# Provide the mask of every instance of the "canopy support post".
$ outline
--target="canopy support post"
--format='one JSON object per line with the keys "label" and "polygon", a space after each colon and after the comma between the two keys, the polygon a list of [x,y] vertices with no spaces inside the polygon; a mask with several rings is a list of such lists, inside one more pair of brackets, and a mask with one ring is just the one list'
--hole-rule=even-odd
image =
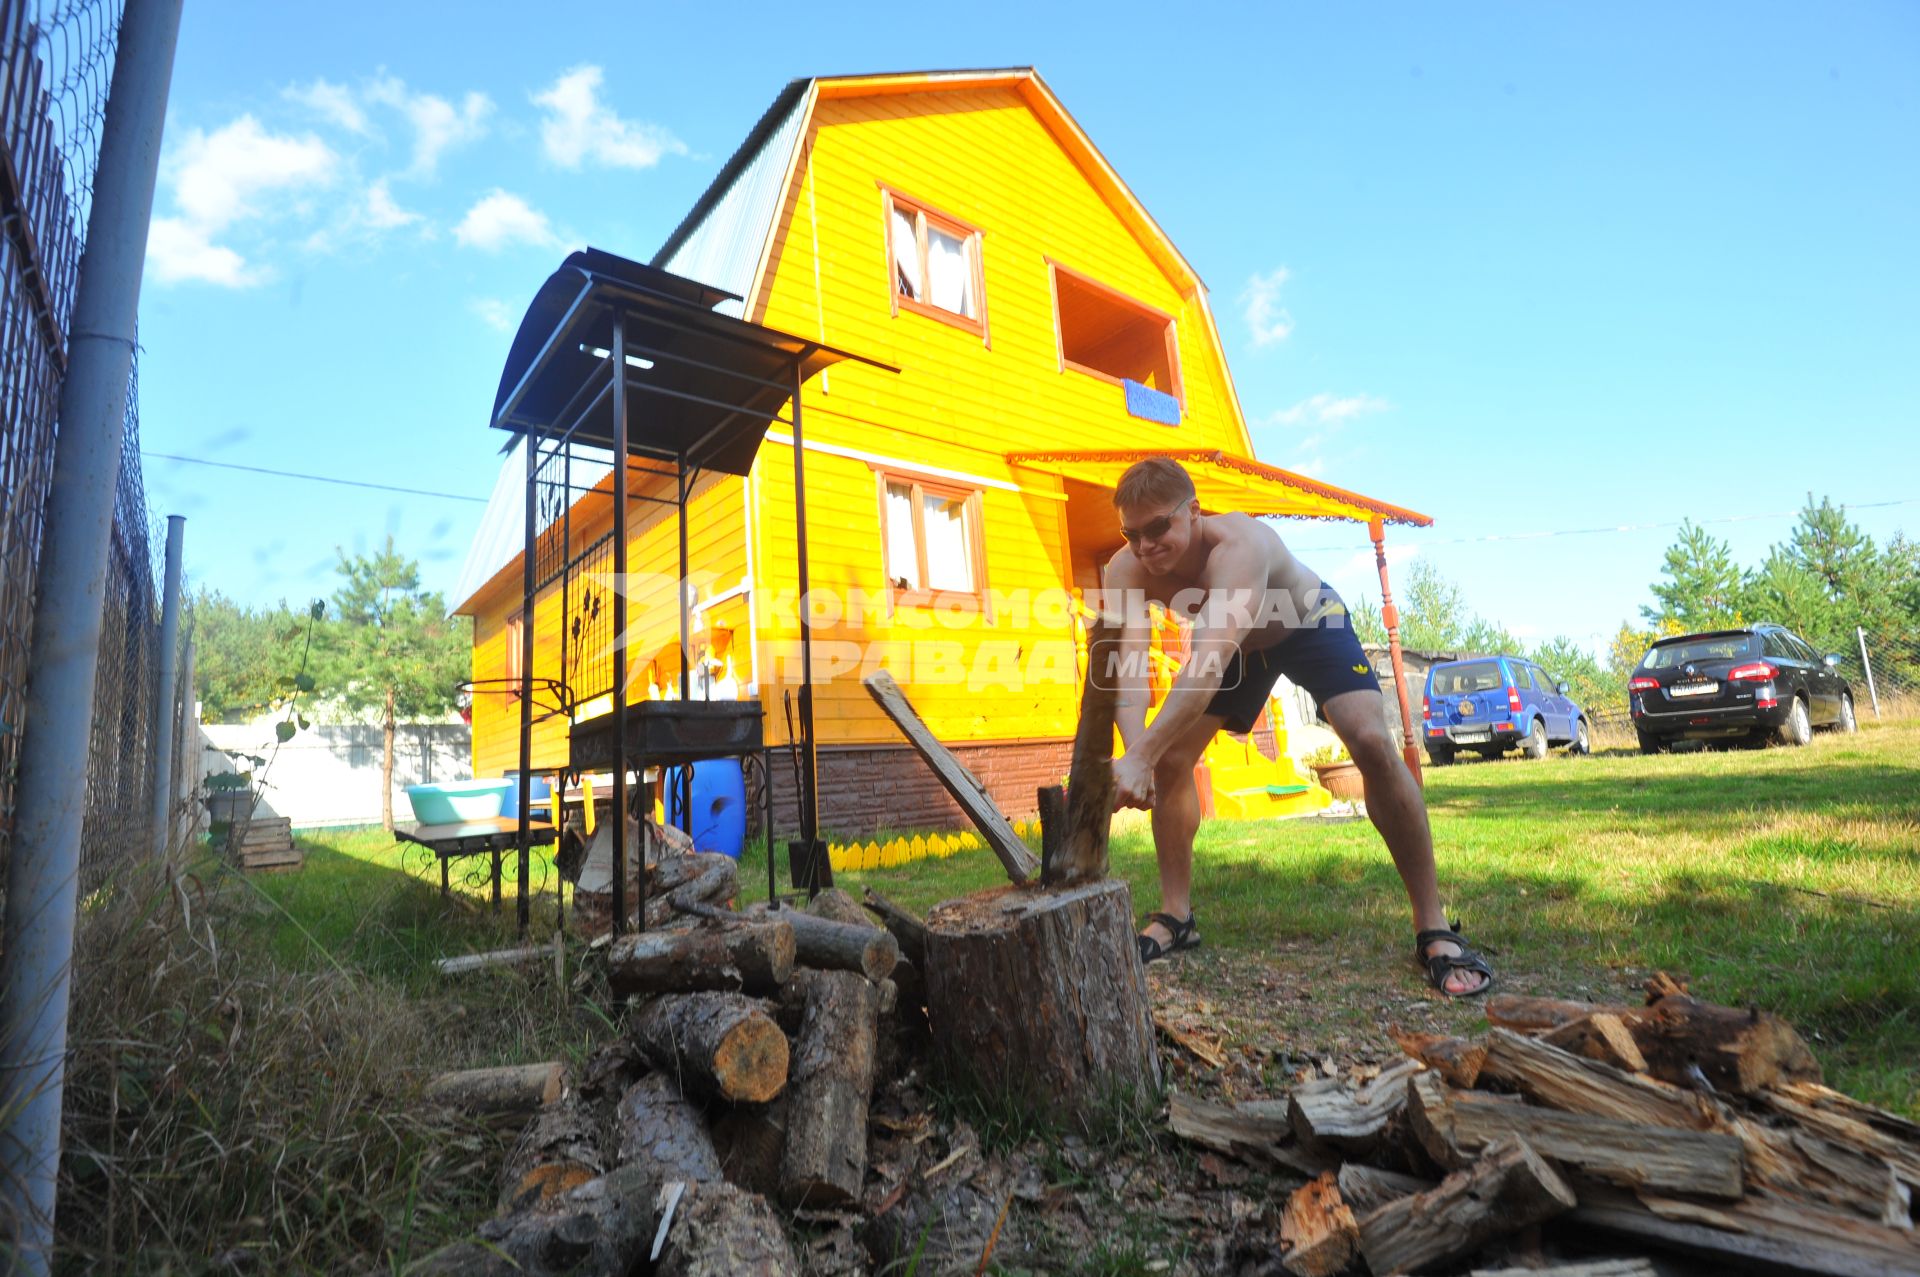
{"label": "canopy support post", "polygon": [[1391,668],[1396,688],[1403,739],[1403,756],[1417,783],[1424,784],[1419,758],[1419,748],[1413,722],[1399,634],[1399,615],[1391,594],[1387,558],[1384,543],[1384,521],[1377,517],[1369,521],[1369,533],[1374,549],[1382,594],[1382,618],[1387,634]]}
{"label": "canopy support post", "polygon": [[[628,503],[629,433],[624,310],[614,307],[611,340],[613,467],[613,545],[615,585],[612,602],[612,706],[613,737],[611,863],[612,916],[611,933],[615,940],[625,931],[628,806],[626,711],[627,707],[628,575],[630,550],[627,523]],[[643,849],[639,870],[640,898],[638,910],[640,925],[644,929],[646,876]]]}

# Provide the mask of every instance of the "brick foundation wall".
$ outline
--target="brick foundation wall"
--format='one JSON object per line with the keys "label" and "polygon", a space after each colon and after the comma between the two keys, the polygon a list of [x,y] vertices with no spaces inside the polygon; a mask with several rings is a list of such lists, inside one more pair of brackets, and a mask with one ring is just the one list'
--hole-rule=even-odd
{"label": "brick foundation wall", "polygon": [[[882,830],[960,830],[973,826],[919,755],[906,745],[825,747],[818,751],[820,826],[825,837],[865,837]],[[951,752],[979,779],[1009,819],[1029,819],[1037,814],[1035,793],[1040,786],[1060,783],[1070,767],[1072,740],[1066,738],[956,746]],[[797,834],[798,818],[792,764],[786,751],[775,751],[773,770],[776,827],[781,838]],[[760,808],[756,794],[754,805],[755,826]]]}

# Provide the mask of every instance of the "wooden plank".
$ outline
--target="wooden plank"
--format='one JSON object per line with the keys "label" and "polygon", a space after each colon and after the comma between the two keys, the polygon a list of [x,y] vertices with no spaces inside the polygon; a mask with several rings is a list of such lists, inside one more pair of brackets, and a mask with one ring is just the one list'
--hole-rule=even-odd
{"label": "wooden plank", "polygon": [[863,679],[863,686],[928,765],[952,798],[957,802],[980,831],[1016,886],[1032,880],[1039,864],[977,780],[928,729],[891,676],[883,669]]}

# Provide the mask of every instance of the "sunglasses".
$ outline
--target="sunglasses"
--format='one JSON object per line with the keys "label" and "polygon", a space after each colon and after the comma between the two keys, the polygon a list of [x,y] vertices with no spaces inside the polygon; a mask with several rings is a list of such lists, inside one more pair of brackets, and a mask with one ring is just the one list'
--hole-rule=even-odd
{"label": "sunglasses", "polygon": [[1158,540],[1166,535],[1171,528],[1174,516],[1184,509],[1184,505],[1151,520],[1139,528],[1128,528],[1123,526],[1120,531],[1128,543],[1137,545],[1143,540]]}

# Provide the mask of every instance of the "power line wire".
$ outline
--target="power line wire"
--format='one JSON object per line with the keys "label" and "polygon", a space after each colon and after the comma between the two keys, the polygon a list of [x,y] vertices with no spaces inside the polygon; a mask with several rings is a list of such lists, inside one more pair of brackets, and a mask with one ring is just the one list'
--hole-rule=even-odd
{"label": "power line wire", "polygon": [[488,499],[468,495],[417,489],[335,477],[273,469],[142,450],[143,457],[321,483],[427,497],[485,504]]}
{"label": "power line wire", "polygon": [[[1792,510],[1673,521],[1651,522],[1588,528],[1565,529],[1418,541],[1423,546],[1460,545],[1535,540],[1557,537],[1609,534],[1676,528],[1688,522],[1701,526],[1746,522],[1777,518],[1797,517],[1803,511]],[[1865,510],[1920,504],[1920,497],[1877,502],[1841,504],[1841,510]],[[1356,549],[1354,545],[1293,547],[1297,553],[1338,553]]]}

